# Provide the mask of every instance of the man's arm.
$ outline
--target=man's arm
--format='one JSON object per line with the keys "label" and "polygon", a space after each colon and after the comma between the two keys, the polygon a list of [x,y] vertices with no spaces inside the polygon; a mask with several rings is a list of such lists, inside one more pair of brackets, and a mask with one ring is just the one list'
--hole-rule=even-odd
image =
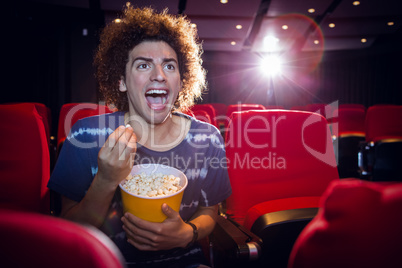
{"label": "man's arm", "polygon": [[93,179],[92,183],[83,199],[79,202],[74,201],[63,196],[62,201],[61,217],[78,222],[87,223],[99,227],[103,224],[105,218],[117,187],[122,180],[128,176],[132,168],[133,163],[130,156],[136,152],[136,137],[131,127],[127,127],[120,126],[111,134],[98,154],[98,172]]}

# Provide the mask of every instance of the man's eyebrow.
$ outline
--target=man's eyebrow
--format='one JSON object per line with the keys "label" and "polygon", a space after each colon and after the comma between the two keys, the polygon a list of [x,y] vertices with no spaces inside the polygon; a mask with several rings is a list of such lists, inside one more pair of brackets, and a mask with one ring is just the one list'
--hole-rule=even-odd
{"label": "man's eyebrow", "polygon": [[[154,60],[152,58],[142,57],[138,57],[134,59],[133,62],[133,63],[139,60],[141,60],[149,62],[153,62]],[[165,58],[164,57],[163,62],[169,62],[173,61],[173,62],[177,63],[177,60],[174,58]]]}

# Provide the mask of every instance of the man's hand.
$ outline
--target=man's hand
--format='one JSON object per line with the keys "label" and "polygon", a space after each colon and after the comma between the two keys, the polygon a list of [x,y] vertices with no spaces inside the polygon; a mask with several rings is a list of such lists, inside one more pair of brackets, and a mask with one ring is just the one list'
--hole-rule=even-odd
{"label": "man's hand", "polygon": [[136,152],[137,146],[136,144],[137,140],[136,136],[131,126],[125,127],[120,125],[108,138],[98,155],[98,178],[104,182],[111,183],[112,185],[117,187],[118,184],[129,175],[133,166],[133,158]]}
{"label": "man's hand", "polygon": [[128,238],[128,242],[140,250],[154,251],[171,249],[177,247],[184,247],[192,240],[193,232],[192,227],[185,223],[181,218],[178,212],[175,211],[166,204],[162,204],[162,211],[167,217],[163,223],[156,223],[143,220],[135,216],[130,213],[126,213],[122,218],[123,226]]}

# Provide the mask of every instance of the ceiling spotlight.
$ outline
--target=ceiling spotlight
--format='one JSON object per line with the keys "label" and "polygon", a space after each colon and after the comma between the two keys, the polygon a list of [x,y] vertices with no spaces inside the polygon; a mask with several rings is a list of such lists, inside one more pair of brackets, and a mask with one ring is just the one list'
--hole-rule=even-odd
{"label": "ceiling spotlight", "polygon": [[287,30],[289,28],[288,25],[282,25],[282,29],[285,30]]}
{"label": "ceiling spotlight", "polygon": [[279,39],[274,36],[267,36],[263,39],[264,47],[269,51],[274,51],[277,47],[279,40]]}
{"label": "ceiling spotlight", "polygon": [[361,41],[362,43],[366,43],[367,41],[367,39],[366,38],[362,38]]}
{"label": "ceiling spotlight", "polygon": [[261,70],[262,72],[271,76],[281,73],[281,68],[282,62],[279,56],[271,55],[262,60],[260,64]]}
{"label": "ceiling spotlight", "polygon": [[311,8],[309,9],[308,10],[309,13],[314,13],[315,11],[315,9],[313,8]]}
{"label": "ceiling spotlight", "polygon": [[391,21],[386,24],[389,26],[393,26],[395,24],[393,23],[395,22]]}
{"label": "ceiling spotlight", "polygon": [[230,45],[231,44],[233,46],[237,45],[236,44],[236,42],[235,41],[231,41]]}
{"label": "ceiling spotlight", "polygon": [[224,4],[228,3],[228,0],[220,0],[221,3]]}
{"label": "ceiling spotlight", "polygon": [[191,23],[191,27],[194,28],[198,27],[197,26],[195,23]]}
{"label": "ceiling spotlight", "polygon": [[320,43],[319,40],[314,40],[314,44],[318,45]]}
{"label": "ceiling spotlight", "polygon": [[356,6],[360,5],[360,1],[355,1],[354,0],[353,5]]}
{"label": "ceiling spotlight", "polygon": [[121,19],[118,19],[118,18],[113,21],[116,23],[120,23],[121,21]]}
{"label": "ceiling spotlight", "polygon": [[236,25],[236,29],[240,29],[238,30],[242,29],[242,25]]}
{"label": "ceiling spotlight", "polygon": [[335,24],[334,23],[330,23],[329,26],[330,28],[334,28],[335,26]]}

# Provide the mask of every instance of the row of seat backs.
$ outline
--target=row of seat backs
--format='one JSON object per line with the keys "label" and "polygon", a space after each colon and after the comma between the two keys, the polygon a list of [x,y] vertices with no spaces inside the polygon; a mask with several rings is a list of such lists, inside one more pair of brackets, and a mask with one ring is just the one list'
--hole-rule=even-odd
{"label": "row of seat backs", "polygon": [[[330,108],[328,104],[324,103],[313,103],[305,105],[292,106],[290,110],[293,110],[306,111],[318,113],[327,118],[329,118],[333,117],[334,109]],[[361,110],[365,112],[366,111],[366,107],[364,105],[360,104],[349,103],[347,104],[339,104],[338,108],[341,109],[357,109]]]}
{"label": "row of seat backs", "polygon": [[[249,110],[263,110],[267,109],[265,106],[258,104],[241,103],[237,104],[228,105],[221,103],[211,103],[207,104],[198,104],[194,105],[188,113],[189,114],[194,116],[198,119],[202,121],[207,122],[213,125],[218,128],[226,128],[231,116],[233,112],[237,112]],[[269,106],[269,109],[283,109],[283,106]]]}
{"label": "row of seat backs", "polygon": [[[399,153],[401,145],[397,143],[389,144],[378,144],[385,140],[402,141],[402,106],[392,105],[376,105],[369,107],[366,111],[356,108],[340,108],[335,111],[335,120],[333,121],[332,128],[335,139],[334,140],[335,149],[337,150],[339,174],[341,178],[354,177],[359,177],[370,180],[375,178],[383,180],[393,179],[397,179],[397,170],[398,164],[391,164],[399,161]],[[365,168],[365,159],[374,158]],[[367,171],[374,171],[369,177]],[[378,173],[379,169],[382,172]]]}
{"label": "row of seat backs", "polygon": [[402,106],[396,105],[373,105],[366,110],[359,108],[340,107],[335,110],[333,117],[335,119],[333,122],[333,133],[337,134],[338,137],[352,135],[365,137],[367,142],[376,142],[380,140],[398,138],[402,138]]}
{"label": "row of seat backs", "polygon": [[93,227],[79,225],[75,223],[48,215],[4,209],[0,209],[0,247],[2,251],[2,267],[40,267],[44,268],[57,267],[61,268],[82,267],[101,268],[118,267],[125,267],[124,259],[115,244],[99,230]]}
{"label": "row of seat backs", "polygon": [[41,116],[39,112],[44,110],[38,109],[38,104],[28,103],[22,103],[18,104],[0,105],[0,116],[2,119],[0,126],[1,137],[0,142],[2,153],[0,157],[0,208],[7,208],[44,213],[49,213],[50,203],[49,192],[47,185],[50,175],[50,159],[48,141],[48,136],[46,132],[46,116]]}

